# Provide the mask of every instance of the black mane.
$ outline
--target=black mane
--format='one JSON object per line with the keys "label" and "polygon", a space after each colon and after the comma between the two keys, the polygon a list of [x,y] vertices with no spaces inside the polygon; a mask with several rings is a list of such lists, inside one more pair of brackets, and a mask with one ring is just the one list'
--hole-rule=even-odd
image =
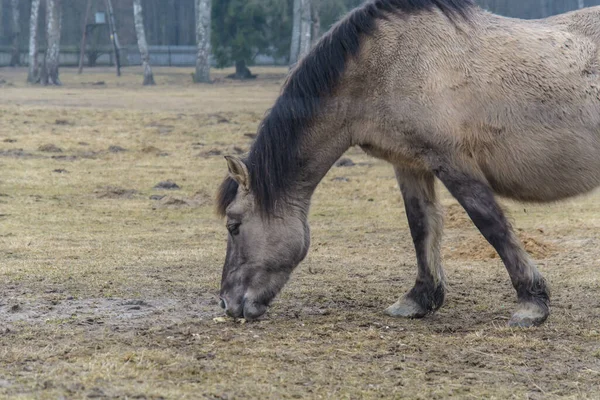
{"label": "black mane", "polygon": [[[302,60],[289,77],[280,96],[259,127],[257,137],[246,160],[250,176],[250,190],[254,195],[258,209],[267,216],[272,213],[278,200],[285,197],[288,186],[297,175],[301,167],[302,161],[299,153],[301,136],[307,126],[318,113],[323,99],[327,98],[333,92],[345,70],[347,60],[359,52],[362,37],[370,35],[375,31],[377,20],[386,18],[391,14],[406,14],[432,10],[438,8],[451,19],[457,15],[467,18],[468,9],[473,5],[473,0],[373,0],[357,8],[327,33],[307,56]],[[227,207],[235,198],[238,187],[237,183],[228,177],[221,186],[218,197],[218,212],[223,216]]]}

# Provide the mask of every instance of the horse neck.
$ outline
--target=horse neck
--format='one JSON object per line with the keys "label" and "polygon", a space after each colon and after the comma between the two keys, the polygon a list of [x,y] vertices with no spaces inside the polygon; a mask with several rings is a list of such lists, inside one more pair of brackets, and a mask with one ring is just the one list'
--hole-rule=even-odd
{"label": "horse neck", "polygon": [[316,188],[334,164],[352,144],[351,134],[348,125],[344,120],[344,111],[338,106],[327,106],[307,129],[303,137],[300,149],[300,158],[302,162],[301,170],[293,187],[301,195],[297,198],[307,206]]}

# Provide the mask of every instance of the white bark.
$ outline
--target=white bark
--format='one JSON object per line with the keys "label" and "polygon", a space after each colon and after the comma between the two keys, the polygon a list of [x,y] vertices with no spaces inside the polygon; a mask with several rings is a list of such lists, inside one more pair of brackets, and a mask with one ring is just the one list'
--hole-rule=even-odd
{"label": "white bark", "polygon": [[12,46],[10,66],[18,66],[20,63],[20,35],[21,31],[20,26],[20,19],[19,0],[11,0],[12,22]]}
{"label": "white bark", "polygon": [[289,63],[291,68],[306,54],[307,54],[311,47],[312,25],[311,4],[311,0],[294,0],[292,38]]}
{"label": "white bark", "polygon": [[300,53],[298,59],[302,58],[305,55],[310,51],[312,42],[311,43],[312,29],[312,21],[311,4],[311,0],[303,0],[302,19],[301,31],[300,42]]}
{"label": "white bark", "polygon": [[210,83],[210,59],[209,59],[211,51],[211,10],[212,0],[195,0],[196,26],[197,53],[196,68],[194,76],[194,82],[199,83]]}
{"label": "white bark", "polygon": [[134,21],[136,30],[138,45],[142,61],[144,72],[144,76],[143,85],[155,85],[154,79],[151,67],[144,26],[141,0],[133,0]]}
{"label": "white bark", "polygon": [[41,83],[45,85],[61,85],[59,77],[59,65],[60,43],[62,16],[61,0],[46,0],[46,13],[47,35],[47,48],[44,61],[44,65],[41,77]]}
{"label": "white bark", "polygon": [[40,0],[32,0],[31,6],[30,23],[29,52],[29,68],[28,77],[27,81],[31,83],[36,83],[39,79],[38,56],[38,50],[37,39],[39,15]]}
{"label": "white bark", "polygon": [[300,49],[301,23],[302,11],[302,4],[303,0],[294,0],[293,9],[293,19],[292,36],[289,61],[290,68],[294,66],[297,63]]}

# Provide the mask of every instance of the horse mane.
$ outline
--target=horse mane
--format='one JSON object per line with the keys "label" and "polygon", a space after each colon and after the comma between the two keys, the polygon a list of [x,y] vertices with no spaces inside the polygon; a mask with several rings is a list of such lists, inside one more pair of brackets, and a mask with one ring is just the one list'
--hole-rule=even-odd
{"label": "horse mane", "polygon": [[[318,113],[323,100],[332,94],[342,77],[348,58],[358,55],[362,38],[374,34],[377,20],[385,19],[394,14],[411,14],[439,9],[451,20],[458,15],[467,19],[468,10],[474,5],[473,0],[372,0],[350,12],[345,18],[335,25],[297,65],[286,80],[279,97],[259,126],[257,137],[245,161],[250,175],[250,190],[254,195],[257,208],[262,215],[267,217],[274,211],[277,201],[285,198],[289,185],[298,174],[302,165],[300,154],[301,136],[308,126]],[[227,206],[236,198],[238,185],[232,178],[226,178],[219,189],[217,201],[217,212],[224,217]]]}

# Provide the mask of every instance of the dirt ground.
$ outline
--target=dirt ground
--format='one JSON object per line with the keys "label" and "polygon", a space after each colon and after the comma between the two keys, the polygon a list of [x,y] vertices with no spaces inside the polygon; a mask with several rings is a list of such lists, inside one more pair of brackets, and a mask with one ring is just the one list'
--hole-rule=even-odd
{"label": "dirt ground", "polygon": [[255,323],[214,322],[222,314],[216,300],[227,239],[223,221],[215,216],[212,197],[227,169],[222,155],[247,152],[260,119],[276,98],[286,70],[257,68],[258,80],[238,84],[222,78],[228,71],[216,71],[213,85],[191,85],[191,69],[155,69],[158,87],[142,88],[139,68],[127,68],[119,79],[108,69],[87,70],[80,77],[67,68],[62,71],[63,88],[40,88],[25,85],[26,70],[0,69],[0,398],[124,398],[147,399],[201,398],[218,399],[249,398],[519,398],[600,398],[600,195],[594,194],[552,205],[525,205],[502,201],[553,291],[552,315],[543,327],[525,330],[511,329],[505,325],[517,302],[504,267],[455,202],[444,192],[447,226],[443,248],[449,287],[446,305],[435,315],[423,320],[403,320],[386,317],[381,311],[411,287],[417,271],[403,206],[391,167],[352,148],[347,155],[356,165],[333,168],[315,193],[311,215],[313,247],[265,318]]}

